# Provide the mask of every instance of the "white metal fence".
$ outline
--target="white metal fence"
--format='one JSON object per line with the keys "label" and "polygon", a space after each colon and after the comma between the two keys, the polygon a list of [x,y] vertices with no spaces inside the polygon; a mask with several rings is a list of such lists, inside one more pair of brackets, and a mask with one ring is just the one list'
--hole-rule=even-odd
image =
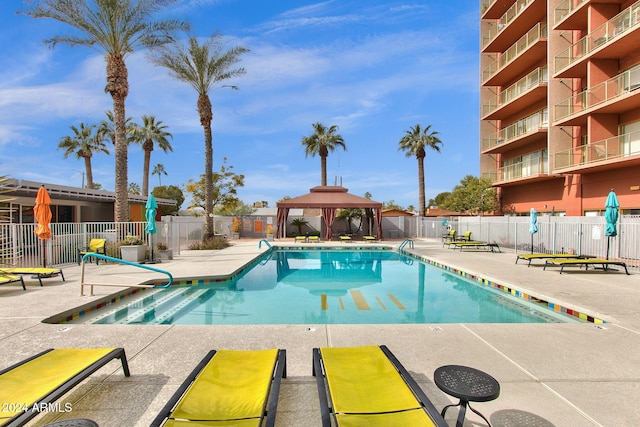
{"label": "white metal fence", "polygon": [[[530,217],[455,217],[447,220],[447,224],[461,234],[468,230],[472,232],[472,239],[495,242],[503,248],[513,249],[520,252],[573,253],[601,257],[607,256],[607,246],[610,258],[624,260],[632,271],[640,272],[640,216],[621,216],[618,223],[618,236],[608,239],[605,235],[605,217],[575,217],[539,216],[537,223],[539,231],[532,236],[529,232]],[[127,235],[135,235],[143,238],[150,245],[144,222],[126,223],[51,223],[52,238],[41,242],[34,234],[35,224],[0,224],[0,257],[5,264],[24,266],[43,265],[45,253],[47,265],[58,265],[76,262],[78,249],[87,246],[91,238],[106,238],[107,255],[118,256],[119,242]],[[186,217],[163,217],[162,221],[157,223],[157,234],[153,236],[153,243],[164,242],[176,254],[196,242],[201,241],[204,234],[204,218]],[[440,239],[448,230],[442,218],[383,217],[383,239],[398,239],[419,237]],[[259,220],[262,225],[275,224],[275,217],[252,217],[242,217],[244,225],[240,233],[241,238],[265,238],[264,231],[257,232],[252,225]],[[233,217],[215,217],[214,222],[215,232],[230,236]],[[308,217],[309,229],[318,229],[322,226],[318,217]],[[295,232],[296,228],[289,225],[287,230]],[[361,232],[361,227],[353,227]]]}

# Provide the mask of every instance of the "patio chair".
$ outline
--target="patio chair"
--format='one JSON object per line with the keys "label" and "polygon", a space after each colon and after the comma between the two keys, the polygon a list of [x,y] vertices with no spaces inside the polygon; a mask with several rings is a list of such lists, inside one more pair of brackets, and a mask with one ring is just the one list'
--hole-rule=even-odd
{"label": "patio chair", "polygon": [[20,276],[0,272],[0,285],[8,284],[13,283],[20,282],[24,291],[26,288],[23,278]]}
{"label": "patio chair", "polygon": [[461,236],[456,237],[456,240],[459,241],[471,241],[471,236],[472,232],[470,231],[465,231],[465,233]]}
{"label": "patio chair", "polygon": [[[91,239],[88,247],[84,248],[78,249],[78,256],[77,261],[79,266],[81,264],[82,258],[84,255],[96,253],[97,254],[101,254],[106,255],[106,248],[105,250],[106,239],[93,238]],[[88,257],[91,258],[95,258],[96,262],[96,265],[99,265],[99,258],[95,257]]]}
{"label": "patio chair", "polygon": [[534,254],[528,253],[520,253],[522,254],[517,254],[517,258],[515,263],[517,264],[520,259],[528,261],[528,266],[530,266],[533,260],[546,259],[569,259],[582,258],[586,258],[586,256],[571,254],[564,254],[558,253],[554,254],[532,253]]}
{"label": "patio chair", "polygon": [[40,286],[43,286],[42,278],[48,278],[53,277],[59,274],[64,282],[65,280],[62,269],[58,268],[22,267],[0,267],[0,273],[4,273],[12,275],[31,275],[36,276],[39,282]]}
{"label": "patio chair", "polygon": [[456,231],[455,229],[451,229],[448,233],[442,235],[442,239],[443,243],[449,241],[455,241]]}
{"label": "patio chair", "polygon": [[127,359],[123,348],[62,348],[58,349],[49,349],[16,364],[0,372],[0,402],[4,404],[15,403],[11,405],[5,405],[0,412],[0,426],[19,426],[24,424],[39,413],[38,408],[53,402],[83,381],[96,371],[114,359],[120,359],[125,376],[130,376]]}
{"label": "patio chair", "polygon": [[562,274],[565,266],[585,266],[585,272],[591,264],[596,269],[598,265],[603,271],[608,271],[610,265],[622,266],[626,274],[630,275],[626,262],[612,260],[592,258],[582,258],[580,259],[550,259],[546,260],[543,270],[546,270],[546,266],[560,266],[560,274]]}
{"label": "patio chair", "polygon": [[151,426],[161,426],[166,420],[168,425],[186,425],[190,422],[204,426],[224,425],[261,426],[274,426],[281,379],[286,377],[286,350],[272,349],[255,351],[239,350],[212,350],[201,361],[182,384],[151,424]]}
{"label": "patio chair", "polygon": [[316,376],[321,408],[322,425],[328,427],[332,425],[332,419],[338,425],[387,426],[391,425],[404,426],[446,426],[444,419],[408,372],[385,345],[338,348],[313,348],[313,375]]}

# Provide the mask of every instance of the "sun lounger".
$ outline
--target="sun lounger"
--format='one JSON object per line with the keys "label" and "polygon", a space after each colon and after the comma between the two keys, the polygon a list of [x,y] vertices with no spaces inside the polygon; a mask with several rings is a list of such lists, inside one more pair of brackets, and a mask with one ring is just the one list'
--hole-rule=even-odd
{"label": "sun lounger", "polygon": [[123,348],[63,348],[47,350],[5,369],[0,372],[0,402],[3,406],[0,416],[0,426],[21,426],[40,412],[36,408],[41,408],[56,400],[113,359],[120,359],[125,377],[130,375],[127,359]]}
{"label": "sun lounger", "polygon": [[0,272],[9,274],[18,275],[31,275],[36,276],[39,282],[40,286],[43,286],[42,278],[46,278],[53,277],[59,274],[64,282],[65,280],[62,269],[56,268],[20,267],[16,267],[4,268],[0,268]]}
{"label": "sun lounger", "polygon": [[464,234],[464,235],[456,237],[456,239],[454,240],[461,241],[471,241],[471,236],[472,232],[470,231],[466,231]]}
{"label": "sun lounger", "polygon": [[499,245],[497,243],[493,243],[478,241],[456,241],[451,243],[451,245],[454,249],[458,247],[461,251],[466,248],[479,248],[489,250],[492,252],[496,251],[501,252]]}
{"label": "sun lounger", "polygon": [[332,425],[332,418],[336,425],[359,426],[446,426],[445,421],[428,398],[408,372],[385,345],[341,348],[313,348],[313,375],[316,376],[321,408],[322,426],[327,427]]}
{"label": "sun lounger", "polygon": [[577,267],[585,266],[585,270],[587,270],[589,266],[600,266],[602,270],[608,271],[608,266],[612,265],[616,265],[624,267],[626,274],[629,275],[629,271],[625,262],[611,260],[591,258],[585,258],[581,259],[551,259],[546,261],[543,269],[546,270],[546,266],[561,266],[560,273],[561,275],[565,266],[579,266]]}
{"label": "sun lounger", "polygon": [[274,426],[281,378],[286,377],[286,350],[271,349],[254,351],[234,350],[210,351],[187,378],[151,424],[151,426],[186,426],[191,424],[201,426],[261,426],[263,421],[265,426]]}
{"label": "sun lounger", "polygon": [[[96,239],[91,239],[88,248],[78,249],[78,254],[77,261],[79,266],[82,261],[83,256],[88,254],[95,253],[106,255],[105,245],[106,243],[106,239],[100,239],[94,238]],[[99,263],[99,258],[94,257],[96,261],[96,265],[100,264]]]}
{"label": "sun lounger", "polygon": [[537,253],[529,254],[531,253],[526,254],[522,253],[517,255],[516,264],[518,264],[519,259],[528,260],[528,266],[532,265],[531,264],[532,260],[545,259],[576,259],[585,258],[585,256],[572,254],[549,254]]}
{"label": "sun lounger", "polygon": [[378,241],[377,237],[376,236],[366,235],[364,236],[363,237],[364,241],[370,242],[374,242]]}
{"label": "sun lounger", "polygon": [[298,235],[300,236],[295,236],[295,242],[308,242],[308,237],[303,235]]}
{"label": "sun lounger", "polygon": [[320,237],[318,236],[308,236],[308,241],[310,242],[319,243],[320,241]]}
{"label": "sun lounger", "polygon": [[13,283],[20,282],[22,286],[23,290],[27,290],[23,279],[21,276],[3,273],[0,273],[0,285],[8,284]]}
{"label": "sun lounger", "polygon": [[442,236],[443,243],[444,242],[457,240],[455,239],[456,231],[453,229],[447,233]]}
{"label": "sun lounger", "polygon": [[346,243],[351,242],[352,240],[351,236],[343,235],[342,234],[339,238],[341,242]]}

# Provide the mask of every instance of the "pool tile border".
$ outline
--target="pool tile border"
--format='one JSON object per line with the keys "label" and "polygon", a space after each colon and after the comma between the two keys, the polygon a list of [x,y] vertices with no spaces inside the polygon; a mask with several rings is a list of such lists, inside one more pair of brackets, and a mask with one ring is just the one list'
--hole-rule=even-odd
{"label": "pool tile border", "polygon": [[[476,282],[483,286],[489,287],[503,292],[531,303],[535,303],[555,312],[578,318],[583,321],[595,324],[606,324],[604,320],[579,311],[535,296],[471,273],[455,268],[420,255],[404,251],[399,251],[402,255],[407,255],[429,264]],[[44,323],[50,323],[65,324],[76,320],[97,310],[101,309],[135,295],[149,288],[132,288],[116,295],[107,297],[79,308],[72,309],[68,312],[62,313],[43,320]],[[346,244],[339,246],[278,245],[271,248],[266,252],[277,250],[391,250],[397,250],[391,246]],[[211,278],[193,279],[176,279],[172,286],[183,285],[193,285],[230,282],[260,261],[261,254],[228,276],[222,276]],[[164,284],[157,281],[156,285]]]}
{"label": "pool tile border", "polygon": [[406,255],[411,256],[424,262],[476,282],[483,286],[492,288],[503,292],[524,300],[528,302],[538,304],[552,311],[574,317],[586,322],[597,324],[603,324],[607,322],[602,319],[565,306],[543,299],[511,287],[465,271],[452,267],[419,255],[403,251],[402,253]]}

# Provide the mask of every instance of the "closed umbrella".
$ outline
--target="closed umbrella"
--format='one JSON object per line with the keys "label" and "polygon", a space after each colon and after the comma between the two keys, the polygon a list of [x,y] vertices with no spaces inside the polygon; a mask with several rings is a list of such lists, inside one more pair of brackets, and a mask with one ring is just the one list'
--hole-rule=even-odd
{"label": "closed umbrella", "polygon": [[616,224],[618,220],[618,213],[619,203],[616,194],[613,189],[612,189],[608,195],[605,205],[606,211],[605,209],[606,229],[605,234],[607,237],[607,244],[606,259],[608,259],[609,255],[610,237],[614,237],[617,236],[617,229]]}
{"label": "closed umbrella", "polygon": [[538,232],[539,229],[537,225],[537,213],[535,209],[536,208],[531,208],[530,213],[530,224],[529,231],[531,235],[531,253],[533,254],[534,251],[533,246],[533,235]]}
{"label": "closed umbrella", "polygon": [[37,224],[34,232],[42,242],[42,247],[43,267],[46,267],[46,244],[45,240],[51,238],[51,231],[49,226],[52,216],[50,206],[51,200],[46,188],[42,185],[37,194],[35,202],[34,213]]}
{"label": "closed umbrella", "polygon": [[154,252],[153,237],[157,232],[156,223],[155,225],[156,211],[158,206],[155,198],[152,193],[148,198],[147,202],[145,206],[146,210],[146,216],[147,224],[145,229],[149,236],[149,243],[151,247],[151,262],[154,263]]}

